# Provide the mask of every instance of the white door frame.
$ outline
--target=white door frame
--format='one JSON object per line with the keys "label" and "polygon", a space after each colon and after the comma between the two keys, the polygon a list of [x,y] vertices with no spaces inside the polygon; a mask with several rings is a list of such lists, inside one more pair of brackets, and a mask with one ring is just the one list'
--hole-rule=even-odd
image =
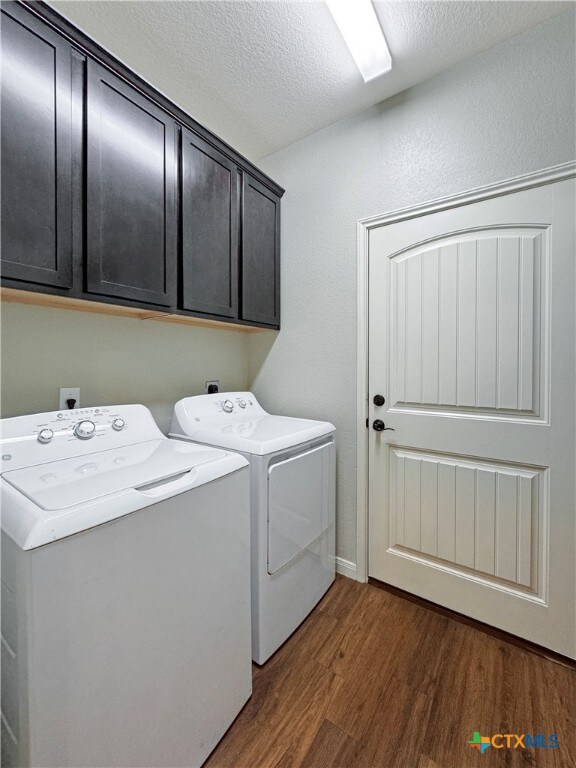
{"label": "white door frame", "polygon": [[368,313],[369,272],[368,265],[370,231],[375,228],[480,201],[576,177],[576,162],[569,162],[531,173],[413,206],[359,220],[357,226],[357,531],[356,580],[364,582],[368,580],[368,432],[365,425],[368,414],[368,366],[369,362]]}

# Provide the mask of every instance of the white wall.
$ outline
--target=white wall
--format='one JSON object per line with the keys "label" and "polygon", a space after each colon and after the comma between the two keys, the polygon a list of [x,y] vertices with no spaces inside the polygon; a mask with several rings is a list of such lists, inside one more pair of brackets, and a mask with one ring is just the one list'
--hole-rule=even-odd
{"label": "white wall", "polygon": [[334,421],[338,429],[338,555],[355,562],[356,484],[356,220],[396,209],[575,159],[575,15],[571,11],[498,46],[358,116],[342,121],[260,162],[261,167],[287,189],[282,205],[282,331],[277,337],[268,333],[248,339],[250,382],[263,403],[275,411]]}
{"label": "white wall", "polygon": [[66,310],[5,303],[2,307],[1,349],[2,371],[2,417],[57,409],[60,386],[80,386],[81,404],[86,406],[103,404],[142,403],[151,406],[161,428],[167,428],[173,403],[186,395],[203,393],[205,380],[220,379],[222,388],[244,390],[247,383],[246,333],[241,333]]}

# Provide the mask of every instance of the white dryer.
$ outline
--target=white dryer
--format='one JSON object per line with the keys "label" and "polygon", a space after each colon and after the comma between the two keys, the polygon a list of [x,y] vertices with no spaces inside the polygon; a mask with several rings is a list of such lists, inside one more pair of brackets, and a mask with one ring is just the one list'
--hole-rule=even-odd
{"label": "white dryer", "polygon": [[2,765],[56,767],[201,766],[251,694],[249,481],[247,461],[235,453],[171,441],[158,430],[148,409],[138,404],[21,416],[0,421],[2,532]]}
{"label": "white dryer", "polygon": [[335,579],[335,427],[330,423],[267,414],[250,391],[188,397],[176,403],[170,437],[187,440],[240,452],[250,461],[252,516],[252,650],[254,661],[262,665],[295,630],[325,593]]}

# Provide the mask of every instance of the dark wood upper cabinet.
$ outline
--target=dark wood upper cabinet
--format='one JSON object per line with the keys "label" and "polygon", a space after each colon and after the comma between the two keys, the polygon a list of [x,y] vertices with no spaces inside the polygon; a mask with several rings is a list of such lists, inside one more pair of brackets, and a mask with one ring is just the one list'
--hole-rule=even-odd
{"label": "dark wood upper cabinet", "polygon": [[238,307],[238,242],[239,220],[239,173],[236,165],[212,146],[184,128],[182,135],[182,179],[181,202],[182,230],[182,309],[232,318],[237,317]]}
{"label": "dark wood upper cabinet", "polygon": [[242,289],[241,318],[245,320],[278,327],[280,318],[280,198],[262,184],[245,173],[243,177],[242,215],[242,255],[241,278]]}
{"label": "dark wood upper cabinet", "polygon": [[1,171],[2,181],[1,214],[2,276],[10,281],[20,281],[63,289],[72,287],[71,173],[72,169],[71,48],[65,40],[14,3],[2,4],[1,44],[2,50],[1,114],[2,120],[1,145]]}
{"label": "dark wood upper cabinet", "polygon": [[168,307],[175,305],[177,258],[176,173],[176,151],[177,129],[173,119],[135,89],[92,60],[87,61],[87,163],[86,224],[87,292]]}
{"label": "dark wood upper cabinet", "polygon": [[126,306],[126,312],[142,309],[151,316],[171,314],[189,322],[192,315],[237,325],[279,328],[280,187],[226,143],[220,140],[43,2],[1,2],[2,20],[1,166],[2,180],[1,210],[2,282],[9,295],[29,301],[30,293],[50,294],[71,307],[71,299]]}

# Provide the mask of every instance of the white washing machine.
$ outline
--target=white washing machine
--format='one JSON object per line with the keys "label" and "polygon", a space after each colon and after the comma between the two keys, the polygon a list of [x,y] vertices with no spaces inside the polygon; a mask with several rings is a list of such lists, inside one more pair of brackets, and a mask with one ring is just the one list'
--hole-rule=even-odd
{"label": "white washing machine", "polygon": [[335,579],[335,428],[331,423],[271,415],[266,412],[249,391],[189,397],[176,403],[170,437],[238,451],[250,461],[252,517],[252,652],[254,661],[262,665],[295,630],[325,593]]}
{"label": "white washing machine", "polygon": [[148,409],[138,404],[38,414],[1,421],[2,579],[2,766],[67,767],[200,766],[251,694],[249,473],[246,460],[238,454],[168,440],[157,428]]}

